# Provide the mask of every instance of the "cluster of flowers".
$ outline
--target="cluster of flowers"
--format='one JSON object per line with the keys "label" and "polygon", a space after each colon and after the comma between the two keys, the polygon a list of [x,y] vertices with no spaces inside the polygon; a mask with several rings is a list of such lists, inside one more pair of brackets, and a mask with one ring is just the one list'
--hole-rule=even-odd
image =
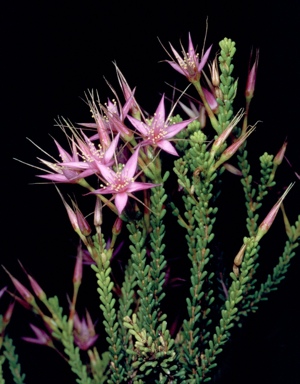
{"label": "cluster of flowers", "polygon": [[[117,233],[120,229],[125,208],[129,197],[137,200],[147,208],[147,194],[142,202],[132,193],[156,187],[161,183],[161,171],[159,153],[162,150],[173,156],[179,156],[171,140],[197,118],[204,127],[207,114],[214,128],[215,120],[214,113],[218,106],[217,102],[219,81],[216,59],[210,67],[211,79],[206,78],[209,89],[200,86],[201,75],[210,55],[211,47],[208,48],[200,61],[189,34],[188,51],[183,50],[182,56],[170,45],[175,59],[166,60],[175,70],[186,77],[197,89],[201,98],[200,108],[190,101],[189,107],[180,102],[181,108],[188,114],[189,119],[174,123],[172,117],[175,105],[166,117],[164,94],[153,116],[146,116],[135,97],[135,90],[130,88],[125,78],[116,65],[116,72],[125,101],[123,106],[116,92],[112,89],[116,100],[102,104],[91,92],[88,102],[94,121],[93,123],[81,123],[78,129],[65,120],[60,123],[62,130],[69,129],[67,136],[70,146],[68,152],[55,140],[60,160],[51,161],[40,159],[41,163],[49,168],[46,173],[37,176],[55,183],[64,183],[79,184],[88,190],[88,194],[97,195],[94,217],[94,224],[96,229],[102,225],[102,204],[108,206],[117,216],[113,230]],[[74,325],[74,341],[81,349],[86,350],[96,342],[97,336],[89,312],[81,321],[75,310],[76,299],[82,276],[82,264],[85,257],[91,262],[89,253],[79,249],[77,256],[73,279],[74,292],[70,307],[69,319]],[[11,294],[24,307],[40,314],[50,334],[55,330],[48,316],[43,313],[31,292],[7,271],[16,289],[21,297]],[[61,196],[73,227],[85,244],[91,232],[89,223],[74,202],[72,209]],[[25,337],[25,340],[54,347],[52,339],[46,332],[31,324],[36,338]],[[246,98],[249,105],[254,92],[258,60],[258,56],[249,72],[246,90]],[[240,115],[227,128],[212,145],[212,152],[217,150],[225,141],[240,118]],[[51,310],[43,290],[32,277],[27,273],[33,293]],[[227,152],[231,157],[248,135],[245,134],[242,139],[228,147]],[[94,188],[87,182],[86,178],[93,175],[99,179],[99,188]],[[12,303],[4,316],[4,324],[9,322],[13,309]],[[280,205],[278,202],[271,215],[276,215]],[[234,168],[227,165],[232,172],[238,172]],[[86,134],[90,131],[94,132],[90,137]],[[280,155],[282,161],[284,150]],[[6,288],[0,292],[1,297]],[[103,195],[111,195],[108,199]]]}
{"label": "cluster of flowers", "polygon": [[[63,149],[60,144],[55,141],[61,160],[54,163],[44,160],[40,161],[51,169],[50,173],[39,176],[57,183],[80,183],[89,189],[91,193],[101,196],[105,194],[111,194],[114,200],[116,211],[111,203],[111,208],[121,215],[126,205],[129,196],[133,197],[133,192],[155,187],[160,180],[153,161],[161,150],[178,157],[177,151],[169,141],[194,120],[200,117],[199,109],[191,102],[191,109],[180,103],[191,118],[177,123],[172,123],[171,118],[174,107],[166,118],[165,96],[163,95],[155,112],[152,117],[145,116],[135,97],[135,89],[131,90],[121,71],[116,67],[118,79],[125,99],[125,105],[121,104],[117,95],[112,88],[117,101],[109,101],[104,105],[94,98],[93,93],[88,101],[95,123],[82,123],[81,126],[96,131],[90,138],[80,129],[76,129],[67,123],[72,135],[69,139],[71,149],[70,153]],[[189,45],[188,52],[183,51],[183,59],[171,45],[171,49],[177,61],[167,61],[175,70],[184,75],[192,82],[199,82],[202,70],[208,59],[211,47],[206,51],[200,62],[189,35]],[[101,188],[94,189],[88,185],[84,179],[93,174],[99,177]],[[204,89],[205,97],[212,108],[215,108],[217,104],[215,96],[208,90]],[[135,181],[141,175],[146,175],[153,183]],[[136,175],[138,165],[141,172]],[[108,201],[102,197],[102,201]]]}

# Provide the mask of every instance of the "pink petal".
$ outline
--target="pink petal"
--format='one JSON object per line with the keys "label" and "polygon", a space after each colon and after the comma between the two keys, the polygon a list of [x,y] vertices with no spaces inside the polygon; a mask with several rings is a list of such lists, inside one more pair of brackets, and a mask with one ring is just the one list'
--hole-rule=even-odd
{"label": "pink petal", "polygon": [[107,150],[106,151],[103,159],[103,163],[106,164],[110,162],[110,161],[113,157],[116,151],[116,149],[120,135],[119,133],[118,133]]}
{"label": "pink petal", "polygon": [[132,93],[130,95],[126,100],[126,102],[123,107],[123,118],[125,119],[130,109],[134,107],[136,103],[134,97],[135,88]]}
{"label": "pink petal", "polygon": [[177,152],[173,146],[169,141],[165,140],[160,140],[162,141],[157,142],[157,146],[164,150],[165,151],[173,155],[178,156],[179,156]]}
{"label": "pink petal", "polygon": [[185,76],[186,76],[186,72],[176,63],[172,61],[166,60],[166,62],[170,64],[172,67],[174,69],[181,74]]}
{"label": "pink petal", "polygon": [[208,103],[211,109],[214,110],[219,107],[215,97],[214,96],[210,91],[203,87],[203,92]]}
{"label": "pink petal", "polygon": [[128,200],[128,196],[126,192],[122,192],[115,195],[115,204],[119,214],[121,215],[121,214],[125,207]]}
{"label": "pink petal", "polygon": [[84,170],[89,168],[89,164],[85,162],[80,161],[76,162],[62,162],[57,164],[63,167],[67,168],[71,170]]}
{"label": "pink petal", "polygon": [[114,183],[117,177],[115,172],[111,169],[105,165],[97,163],[96,164],[102,175],[109,184],[110,184]]}
{"label": "pink petal", "polygon": [[97,128],[97,124],[95,123],[76,123],[79,125],[89,128]]}
{"label": "pink petal", "polygon": [[191,37],[190,32],[189,34],[189,45],[188,49],[189,57],[193,59],[195,61],[196,61],[195,52]]}
{"label": "pink petal", "polygon": [[196,119],[196,117],[192,118],[181,122],[179,123],[173,124],[167,127],[167,132],[164,136],[164,139],[168,139],[173,137],[179,132],[183,129],[190,123]]}
{"label": "pink petal", "polygon": [[136,119],[130,116],[127,116],[127,117],[131,123],[143,136],[147,136],[149,131],[149,127],[144,123],[139,120]]}
{"label": "pink petal", "polygon": [[61,174],[50,174],[46,175],[35,175],[38,177],[53,181],[55,182],[68,183],[76,182],[76,180],[75,179],[71,181],[65,176]]}
{"label": "pink petal", "polygon": [[143,190],[153,188],[159,185],[159,184],[148,183],[140,182],[133,182],[127,187],[127,191],[128,193]]}
{"label": "pink petal", "polygon": [[69,154],[69,153],[64,150],[56,140],[54,140],[55,143],[57,147],[61,158],[63,162],[68,161],[72,161],[72,157]]}
{"label": "pink petal", "polygon": [[179,66],[180,66],[184,65],[184,61],[178,53],[173,47],[170,43],[170,46],[175,57],[179,64]]}
{"label": "pink petal", "polygon": [[121,173],[124,178],[126,178],[131,179],[134,175],[136,171],[138,158],[139,151],[139,147],[137,147],[137,148],[133,154],[127,162],[124,167]]}
{"label": "pink petal", "polygon": [[198,71],[201,72],[207,61],[212,47],[212,44],[207,50],[203,56],[198,66]]}
{"label": "pink petal", "polygon": [[[95,190],[92,192],[90,193],[95,194],[116,194],[116,192],[115,188],[112,188],[112,187],[108,185],[108,186]],[[89,192],[88,194],[90,194]]]}
{"label": "pink petal", "polygon": [[153,121],[151,125],[153,126],[159,123],[160,125],[165,123],[165,113],[164,98],[164,94],[163,94],[159,104],[157,108],[154,116]]}

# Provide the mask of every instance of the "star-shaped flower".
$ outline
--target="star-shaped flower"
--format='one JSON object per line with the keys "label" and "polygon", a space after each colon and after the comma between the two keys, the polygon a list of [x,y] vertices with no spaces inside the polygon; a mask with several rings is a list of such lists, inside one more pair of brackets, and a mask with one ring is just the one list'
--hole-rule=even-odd
{"label": "star-shaped flower", "polygon": [[81,321],[77,313],[75,313],[74,318],[74,341],[77,346],[82,350],[87,350],[92,346],[94,345],[99,336],[95,331],[95,328],[90,315],[88,311],[86,309],[86,317],[81,319]]}
{"label": "star-shaped flower", "polygon": [[188,80],[192,82],[200,80],[201,72],[206,63],[209,56],[210,52],[212,46],[210,46],[204,54],[201,60],[199,62],[199,54],[196,53],[191,39],[190,32],[189,35],[189,44],[187,53],[182,47],[182,58],[170,43],[170,45],[173,53],[178,63],[172,61],[166,60],[176,71],[186,76]]}
{"label": "star-shaped flower", "polygon": [[120,216],[124,209],[128,200],[129,196],[133,197],[131,192],[148,189],[157,186],[157,184],[140,182],[135,182],[134,175],[136,171],[138,158],[138,148],[130,158],[124,166],[122,170],[115,172],[110,168],[102,164],[99,164],[98,167],[103,177],[106,181],[106,186],[97,190],[92,193],[97,194],[112,194],[115,200],[115,204]]}
{"label": "star-shaped flower", "polygon": [[156,146],[173,155],[178,156],[177,152],[173,146],[173,145],[168,141],[183,129],[191,122],[197,117],[193,118],[178,123],[169,125],[168,120],[169,118],[166,119],[165,116],[164,95],[163,95],[152,120],[148,124],[134,118],[130,116],[127,117],[135,128],[142,134],[143,140],[141,143],[142,146],[149,145]]}
{"label": "star-shaped flower", "polygon": [[59,155],[62,161],[54,163],[41,159],[40,160],[44,165],[48,166],[51,170],[49,174],[37,175],[39,177],[59,183],[76,183],[80,180],[98,172],[99,174],[98,163],[109,165],[113,163],[112,159],[115,153],[119,138],[119,134],[112,140],[106,151],[104,151],[100,144],[97,148],[93,142],[82,132],[81,134],[82,138],[76,137],[77,142],[76,144],[74,138],[72,138],[72,150],[70,154],[61,147],[59,143],[55,142],[59,152]]}

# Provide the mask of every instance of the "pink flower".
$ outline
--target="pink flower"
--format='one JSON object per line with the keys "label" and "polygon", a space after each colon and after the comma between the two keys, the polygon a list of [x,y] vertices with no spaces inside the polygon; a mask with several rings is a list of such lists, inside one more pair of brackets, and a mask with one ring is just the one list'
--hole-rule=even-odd
{"label": "pink flower", "polygon": [[51,337],[44,331],[40,329],[32,324],[30,324],[30,326],[35,334],[36,338],[30,337],[22,337],[22,339],[28,342],[34,343],[37,344],[44,345],[52,347],[54,347],[52,341]]}
{"label": "pink flower", "polygon": [[141,134],[143,138],[141,146],[150,145],[156,146],[173,155],[178,156],[177,152],[173,146],[168,140],[173,137],[188,125],[188,124],[196,119],[196,117],[180,122],[180,123],[168,125],[168,119],[169,118],[165,119],[164,95],[163,95],[155,113],[153,118],[149,124],[147,124],[130,116],[127,117],[133,125]]}
{"label": "pink flower", "polygon": [[64,167],[63,163],[78,162],[79,160],[76,146],[74,140],[72,140],[72,153],[70,154],[61,147],[59,143],[55,141],[59,154],[59,155],[63,162],[58,162],[54,163],[41,159],[39,159],[42,163],[52,170],[46,175],[36,175],[39,177],[56,182],[63,183],[75,183],[81,178],[80,173],[82,172],[77,170],[73,170]]}
{"label": "pink flower", "polygon": [[171,44],[170,45],[173,53],[178,63],[174,61],[170,61],[166,60],[176,71],[186,76],[188,80],[192,82],[200,80],[201,72],[206,63],[210,53],[212,45],[209,47],[200,61],[199,60],[199,54],[195,53],[195,50],[191,39],[190,32],[189,34],[189,40],[188,53],[182,47],[183,58],[181,57]]}
{"label": "pink flower", "polygon": [[111,142],[109,132],[107,120],[103,115],[102,111],[98,107],[100,103],[99,97],[97,93],[97,99],[96,101],[92,90],[89,93],[90,98],[87,98],[87,103],[89,107],[93,117],[96,123],[79,123],[79,125],[89,128],[96,128],[98,133],[94,135],[89,139],[92,140],[99,139],[102,147],[105,151],[108,148]]}
{"label": "pink flower", "polygon": [[75,313],[74,318],[74,340],[76,345],[82,350],[87,350],[95,343],[98,338],[98,336],[95,331],[94,325],[92,321],[88,311],[86,311],[86,319],[83,317],[81,321],[77,313]]}
{"label": "pink flower", "polygon": [[133,177],[136,171],[138,158],[138,149],[134,153],[124,166],[122,170],[115,172],[110,168],[99,163],[98,167],[103,177],[106,181],[106,186],[97,190],[91,193],[98,194],[113,194],[113,198],[115,199],[115,204],[119,214],[121,214],[126,205],[129,196],[133,197],[131,193],[136,191],[148,189],[157,186],[157,184],[148,183],[140,182],[135,182]]}
{"label": "pink flower", "polygon": [[[128,113],[132,106],[133,102],[133,94],[127,99],[125,104],[126,105],[122,106],[119,100],[118,96],[110,84],[108,84],[115,96],[118,103],[112,102],[109,98],[106,105],[99,104],[101,112],[104,115],[100,117],[98,112],[98,120],[97,124],[80,124],[89,127],[95,127],[99,126],[99,122],[103,123],[102,124],[102,128],[107,130],[108,133],[115,132],[120,133],[122,137],[129,141],[133,138],[133,134],[129,128],[125,125],[124,121]],[[98,128],[98,133],[101,141],[100,132]]]}
{"label": "pink flower", "polygon": [[134,97],[135,89],[131,90],[124,76],[117,66],[115,63],[115,65],[118,79],[124,95],[126,102],[130,102],[128,105],[129,108],[132,116],[139,118],[141,114],[140,109]]}
{"label": "pink flower", "polygon": [[[99,163],[108,165],[112,163],[112,159],[115,153],[119,138],[119,133],[110,144],[108,148],[104,151],[100,145],[97,149],[91,140],[81,131],[82,138],[76,137],[77,144],[75,143],[75,139],[72,139],[72,154],[67,153],[55,140],[62,162],[53,163],[40,159],[40,161],[54,171],[47,175],[38,175],[38,177],[44,178],[55,182],[66,183],[75,183],[82,179],[98,172],[99,172],[97,165]],[[80,152],[80,156],[79,158],[78,152]]]}

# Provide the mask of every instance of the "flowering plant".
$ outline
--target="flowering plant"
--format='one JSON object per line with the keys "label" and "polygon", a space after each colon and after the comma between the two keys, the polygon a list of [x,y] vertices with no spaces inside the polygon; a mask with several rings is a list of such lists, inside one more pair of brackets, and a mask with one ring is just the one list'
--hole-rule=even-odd
{"label": "flowering plant", "polygon": [[[75,125],[62,118],[57,122],[66,135],[70,147],[67,151],[55,140],[60,160],[39,159],[46,168],[38,177],[54,183],[73,227],[80,239],[73,276],[73,292],[67,309],[62,307],[57,296],[48,297],[38,282],[22,267],[27,276],[29,289],[6,270],[16,291],[2,288],[0,297],[7,291],[14,299],[0,319],[0,381],[4,383],[2,366],[7,360],[15,383],[25,383],[12,341],[6,331],[16,302],[41,318],[43,328],[30,324],[35,337],[27,336],[23,340],[53,348],[67,361],[79,384],[112,383],[200,383],[210,381],[218,358],[235,324],[242,325],[242,317],[256,311],[259,303],[273,291],[284,277],[297,247],[300,234],[300,215],[294,224],[290,224],[282,204],[292,185],[287,188],[265,217],[260,215],[262,203],[269,205],[267,194],[276,187],[275,178],[277,168],[282,162],[287,146],[286,142],[275,156],[265,153],[260,158],[261,178],[254,182],[248,157],[247,140],[256,127],[248,124],[249,107],[254,94],[258,61],[258,55],[249,71],[245,94],[245,109],[234,112],[233,106],[238,84],[233,75],[233,58],[236,50],[234,41],[226,38],[219,43],[220,51],[211,63],[209,60],[213,47],[209,47],[200,59],[189,34],[188,49],[182,51],[182,56],[170,45],[174,59],[165,61],[193,86],[197,93],[197,98],[189,98],[184,91],[180,98],[187,97],[188,106],[181,100],[174,103],[167,116],[165,94],[152,115],[143,111],[120,69],[116,66],[117,77],[123,94],[124,104],[111,86],[115,99],[104,104],[91,92],[87,99],[94,121]],[[246,204],[245,236],[237,240],[236,252],[231,255],[231,271],[227,266],[217,245],[218,237],[217,227],[220,193],[224,186],[223,180],[226,171],[240,178]],[[260,240],[270,229],[280,209],[283,215],[287,238],[277,263],[264,282],[257,282],[256,275],[259,266]],[[103,329],[96,332],[96,325],[87,309],[85,316],[80,317],[77,304],[84,268],[90,268],[94,271],[99,297],[99,316],[102,320]],[[57,185],[62,183],[77,184],[83,188],[87,199],[94,199],[93,221],[83,213],[75,199],[66,199]],[[188,292],[182,290],[185,306],[180,316],[168,316],[168,292],[188,285]],[[189,277],[173,277],[172,263],[188,265]],[[116,254],[122,259],[122,273],[115,271],[112,262]],[[101,336],[106,344],[106,351],[100,354],[97,344]],[[108,215],[115,216],[110,235],[106,224]],[[183,119],[175,110],[180,109],[187,117]],[[170,232],[176,234],[176,239],[169,239]],[[177,225],[169,220],[171,216],[176,219]],[[176,253],[175,262],[169,255]]]}

